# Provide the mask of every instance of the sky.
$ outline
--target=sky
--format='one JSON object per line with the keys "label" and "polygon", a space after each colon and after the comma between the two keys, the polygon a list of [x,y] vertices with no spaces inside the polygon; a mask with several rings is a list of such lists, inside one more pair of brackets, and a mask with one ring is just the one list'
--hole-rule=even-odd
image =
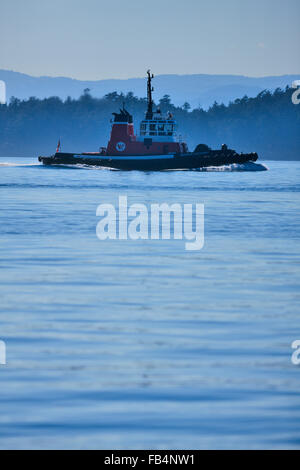
{"label": "sky", "polygon": [[300,30],[299,26],[300,10],[300,0],[106,0],[0,0],[0,69],[12,70],[33,75],[65,76],[85,80],[116,78],[143,77],[149,67],[157,74],[229,74],[255,76],[300,74]]}

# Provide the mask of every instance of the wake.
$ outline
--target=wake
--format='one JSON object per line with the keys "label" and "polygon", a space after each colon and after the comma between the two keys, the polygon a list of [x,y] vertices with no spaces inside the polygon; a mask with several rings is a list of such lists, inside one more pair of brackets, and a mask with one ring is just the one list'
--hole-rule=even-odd
{"label": "wake", "polygon": [[[203,167],[196,169],[177,169],[161,170],[164,171],[187,171],[210,172],[238,172],[261,171],[268,171],[269,169],[266,165],[259,163],[249,162],[241,164],[232,164],[220,166]],[[51,165],[52,167],[57,168],[59,167],[64,168],[82,169],[114,171],[123,171],[117,169],[106,167],[96,166],[92,165],[78,164],[69,165],[65,164],[58,165]],[[44,165],[40,162],[34,163],[25,163],[25,164],[14,162],[0,162],[0,167],[34,167],[38,166],[42,167]]]}
{"label": "wake", "polygon": [[1,166],[6,167],[30,167],[41,166],[42,164],[38,162],[39,163],[28,163],[24,164],[20,163],[4,162],[0,162],[0,168]]}
{"label": "wake", "polygon": [[249,162],[245,162],[247,163],[239,164],[236,163],[232,164],[226,165],[214,167],[214,166],[196,169],[195,171],[210,172],[229,172],[260,171],[268,171],[269,169],[266,165],[259,163]]}

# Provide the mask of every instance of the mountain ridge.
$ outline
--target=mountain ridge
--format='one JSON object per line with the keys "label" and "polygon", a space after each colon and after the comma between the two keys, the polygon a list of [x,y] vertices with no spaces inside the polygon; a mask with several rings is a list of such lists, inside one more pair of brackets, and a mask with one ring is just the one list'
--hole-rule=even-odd
{"label": "mountain ridge", "polygon": [[[264,89],[273,90],[291,85],[293,81],[299,79],[300,75],[289,75],[258,77],[248,77],[244,75],[240,75],[178,74],[163,74],[155,76],[154,85],[154,98],[157,102],[163,95],[167,94],[171,96],[172,101],[175,105],[180,106],[187,102],[194,108],[201,107],[205,109],[212,105],[215,101],[226,104],[233,100],[245,96],[254,97]],[[89,80],[82,80],[66,77],[53,77],[45,76],[35,77],[24,73],[0,69],[0,80],[5,80],[7,93],[7,100],[14,96],[20,99],[28,99],[31,95],[41,99],[51,96],[57,96],[64,100],[69,96],[76,99],[83,93],[84,88],[90,88],[92,96],[100,98],[106,94],[114,91],[126,93],[132,92],[139,97],[144,97],[146,93],[146,82],[144,78]]]}

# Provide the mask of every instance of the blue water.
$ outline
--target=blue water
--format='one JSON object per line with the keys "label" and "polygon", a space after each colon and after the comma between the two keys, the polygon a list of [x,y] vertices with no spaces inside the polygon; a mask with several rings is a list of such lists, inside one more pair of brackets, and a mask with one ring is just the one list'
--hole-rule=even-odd
{"label": "blue water", "polygon": [[[299,292],[300,224],[299,214],[300,162],[267,162],[270,171],[231,171],[239,168],[223,168],[224,171],[140,173],[81,168],[51,168],[36,164],[36,160],[2,158],[0,163],[1,223],[1,269],[0,273],[1,305],[0,339],[5,340],[7,349],[7,365],[0,365],[0,445],[2,449],[19,448],[107,448],[111,449],[218,448],[300,448],[300,367],[291,363],[291,342],[300,338]],[[96,236],[96,209],[99,203],[117,204],[118,195],[127,195],[129,203],[205,203],[205,243],[202,251],[185,251],[183,240],[99,240]]]}

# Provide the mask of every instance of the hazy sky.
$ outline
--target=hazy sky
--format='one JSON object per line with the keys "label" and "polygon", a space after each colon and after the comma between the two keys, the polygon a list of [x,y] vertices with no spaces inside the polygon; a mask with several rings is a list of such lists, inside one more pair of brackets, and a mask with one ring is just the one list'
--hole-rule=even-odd
{"label": "hazy sky", "polygon": [[150,67],[157,74],[171,73],[186,74],[199,73],[222,74],[240,74],[254,76],[292,74],[300,73],[300,0],[106,0],[0,0],[0,68],[36,75],[66,76],[83,79],[122,78],[144,76],[146,69]]}

